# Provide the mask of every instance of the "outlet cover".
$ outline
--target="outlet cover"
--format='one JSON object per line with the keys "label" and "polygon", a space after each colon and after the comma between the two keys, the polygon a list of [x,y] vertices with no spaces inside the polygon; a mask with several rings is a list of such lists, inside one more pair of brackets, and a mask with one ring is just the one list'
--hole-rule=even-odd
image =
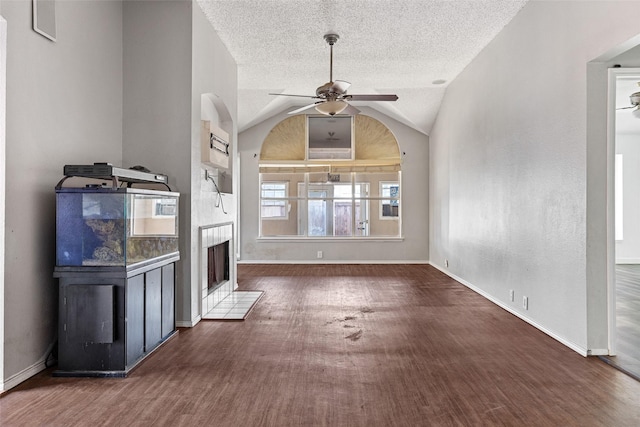
{"label": "outlet cover", "polygon": [[509,293],[510,297],[510,301],[513,302],[514,302],[515,298],[515,294],[514,290],[510,290]]}
{"label": "outlet cover", "polygon": [[323,258],[323,251],[317,251],[317,258]]}
{"label": "outlet cover", "polygon": [[524,296],[523,299],[523,308],[526,310],[528,310],[528,297]]}

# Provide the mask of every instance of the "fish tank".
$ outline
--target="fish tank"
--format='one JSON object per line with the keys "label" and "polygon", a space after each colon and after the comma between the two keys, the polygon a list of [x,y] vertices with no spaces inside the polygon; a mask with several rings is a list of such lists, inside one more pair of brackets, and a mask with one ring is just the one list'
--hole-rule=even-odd
{"label": "fish tank", "polygon": [[56,265],[60,267],[89,266],[116,266],[125,267],[178,252],[178,209],[179,193],[131,188],[89,188],[57,188],[56,193]]}

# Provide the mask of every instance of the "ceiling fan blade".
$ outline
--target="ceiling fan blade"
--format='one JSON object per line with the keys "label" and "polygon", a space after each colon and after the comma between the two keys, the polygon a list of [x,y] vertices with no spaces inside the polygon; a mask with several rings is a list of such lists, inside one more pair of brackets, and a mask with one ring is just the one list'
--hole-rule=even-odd
{"label": "ceiling fan blade", "polygon": [[337,80],[333,83],[333,84],[330,89],[332,92],[340,94],[344,94],[351,85],[351,83],[345,81]]}
{"label": "ceiling fan blade", "polygon": [[298,97],[309,98],[316,99],[320,98],[318,96],[308,95],[303,95],[289,94],[273,93],[269,93],[269,95],[281,96]]}
{"label": "ceiling fan blade", "polygon": [[360,110],[353,106],[349,104],[340,114],[343,114],[352,116],[356,115],[360,113]]}
{"label": "ceiling fan blade", "polygon": [[314,103],[297,109],[289,112],[288,114],[296,114],[305,110],[315,107],[318,103]]}
{"label": "ceiling fan blade", "polygon": [[396,101],[398,98],[398,96],[394,94],[366,94],[362,95],[345,95],[344,98],[351,101]]}

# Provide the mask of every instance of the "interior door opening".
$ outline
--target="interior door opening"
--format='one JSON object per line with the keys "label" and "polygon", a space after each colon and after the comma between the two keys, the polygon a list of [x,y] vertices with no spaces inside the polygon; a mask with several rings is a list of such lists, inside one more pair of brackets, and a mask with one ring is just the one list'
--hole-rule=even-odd
{"label": "interior door opening", "polygon": [[610,70],[609,92],[610,108],[609,137],[614,148],[614,157],[610,163],[613,167],[612,176],[613,196],[610,200],[610,211],[614,212],[609,221],[613,222],[611,229],[609,246],[613,251],[609,288],[610,355],[607,359],[610,363],[640,380],[640,289],[640,169],[636,166],[640,164],[640,111],[633,94],[640,92],[640,68],[619,68]]}

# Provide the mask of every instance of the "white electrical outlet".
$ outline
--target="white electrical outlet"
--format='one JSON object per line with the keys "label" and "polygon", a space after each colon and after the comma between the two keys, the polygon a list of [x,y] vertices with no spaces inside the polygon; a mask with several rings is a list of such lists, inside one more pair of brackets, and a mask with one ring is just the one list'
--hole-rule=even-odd
{"label": "white electrical outlet", "polygon": [[323,251],[317,251],[317,258],[323,258]]}
{"label": "white electrical outlet", "polygon": [[523,299],[523,308],[526,310],[528,310],[528,297],[524,296]]}
{"label": "white electrical outlet", "polygon": [[513,302],[514,302],[515,298],[515,294],[514,290],[510,290],[509,293],[510,297],[510,301]]}

